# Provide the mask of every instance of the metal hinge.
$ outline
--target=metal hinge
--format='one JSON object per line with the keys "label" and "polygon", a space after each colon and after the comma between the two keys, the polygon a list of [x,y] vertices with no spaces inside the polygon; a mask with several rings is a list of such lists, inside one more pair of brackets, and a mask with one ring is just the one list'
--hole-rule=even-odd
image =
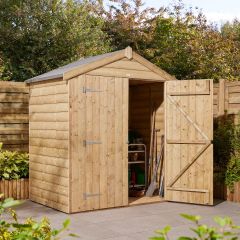
{"label": "metal hinge", "polygon": [[84,140],[83,143],[84,146],[89,145],[98,144],[102,144],[102,142],[100,141]]}
{"label": "metal hinge", "polygon": [[83,93],[92,92],[104,92],[101,90],[93,89],[89,88],[83,87]]}
{"label": "metal hinge", "polygon": [[91,194],[89,193],[83,193],[83,196],[84,200],[87,200],[87,198],[92,197],[97,197],[101,195],[100,193]]}

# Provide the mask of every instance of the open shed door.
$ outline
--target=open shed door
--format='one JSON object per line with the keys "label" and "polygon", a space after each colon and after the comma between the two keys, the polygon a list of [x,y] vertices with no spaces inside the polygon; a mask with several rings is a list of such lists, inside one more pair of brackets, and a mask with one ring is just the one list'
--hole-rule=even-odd
{"label": "open shed door", "polygon": [[213,85],[212,80],[183,80],[181,81],[169,81],[165,83],[165,171],[165,199],[171,201],[212,205],[213,203],[213,149],[212,145],[213,131]]}

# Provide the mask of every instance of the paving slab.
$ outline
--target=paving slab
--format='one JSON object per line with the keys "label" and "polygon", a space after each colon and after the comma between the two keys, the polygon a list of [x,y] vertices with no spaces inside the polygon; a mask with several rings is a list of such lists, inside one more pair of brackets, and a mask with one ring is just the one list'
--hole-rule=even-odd
{"label": "paving slab", "polygon": [[[50,219],[53,227],[59,228],[62,222],[68,217],[71,221],[70,232],[77,234],[84,240],[138,240],[146,240],[150,237],[154,236],[154,231],[162,228],[167,225],[171,225],[172,229],[170,233],[170,239],[175,239],[186,234],[191,234],[189,227],[193,226],[190,222],[180,217],[179,214],[184,213],[203,216],[202,222],[209,224],[214,225],[213,216],[231,216],[235,222],[240,225],[240,204],[229,202],[221,202],[214,206],[205,206],[188,204],[164,202],[145,205],[127,207],[72,214],[66,214],[30,201],[26,201],[25,203],[17,207],[17,212],[21,221],[29,217],[36,219],[40,219],[44,216]],[[68,237],[64,237],[64,239],[69,239]]]}

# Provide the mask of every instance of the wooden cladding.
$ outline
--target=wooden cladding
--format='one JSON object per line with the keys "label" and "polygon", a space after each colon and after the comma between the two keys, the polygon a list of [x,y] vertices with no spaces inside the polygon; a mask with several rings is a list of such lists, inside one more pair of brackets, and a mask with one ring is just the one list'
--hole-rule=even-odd
{"label": "wooden cladding", "polygon": [[165,159],[165,200],[202,204],[213,204],[213,156],[213,151],[211,142],[213,136],[212,101],[212,80],[185,80],[180,81],[171,81],[165,83]]}
{"label": "wooden cladding", "polygon": [[240,111],[240,81],[238,81],[230,82],[223,79],[219,81],[219,83],[214,84],[214,117],[217,117],[223,115],[226,111],[228,115],[229,114],[238,115]]}
{"label": "wooden cladding", "polygon": [[123,78],[141,79],[148,80],[155,80],[164,81],[165,79],[164,74],[161,76],[139,62],[133,59],[131,60],[126,59],[128,58],[124,58],[120,60],[106,65],[100,68],[92,70],[93,71],[88,72],[88,75],[109,76]]}
{"label": "wooden cladding", "polygon": [[68,84],[62,80],[53,82],[31,84],[30,89],[30,101],[29,112],[30,122],[29,126],[30,132],[30,144],[29,148],[30,160],[30,199],[65,212],[69,212],[69,150],[69,107]]}
{"label": "wooden cladding", "polygon": [[2,193],[4,198],[15,198],[13,199],[18,200],[23,199],[21,200],[28,199],[29,197],[29,180],[27,179],[21,179],[17,180],[0,180],[0,193]]}
{"label": "wooden cladding", "polygon": [[[70,81],[70,114],[71,118],[70,123],[71,141],[70,139],[71,169],[71,177],[72,181],[71,188],[71,212],[74,212],[128,205],[128,163],[127,158],[128,114],[128,79],[115,77],[104,77],[83,75]],[[85,87],[88,91],[82,91]]]}
{"label": "wooden cladding", "polygon": [[29,141],[28,130],[28,125],[29,121],[28,114],[29,89],[24,83],[10,82],[0,81],[0,140],[3,144],[4,149],[20,151],[24,151],[28,152],[28,145]]}

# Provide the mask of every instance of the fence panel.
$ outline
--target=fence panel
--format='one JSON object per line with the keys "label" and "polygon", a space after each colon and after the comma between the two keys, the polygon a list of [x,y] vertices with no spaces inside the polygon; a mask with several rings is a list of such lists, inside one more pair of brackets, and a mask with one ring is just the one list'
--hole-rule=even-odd
{"label": "fence panel", "polygon": [[[240,113],[240,81],[230,82],[223,79],[219,81],[219,83],[214,84],[214,117],[218,117],[222,115],[226,112],[229,114],[236,116]],[[234,118],[237,120],[237,117]]]}
{"label": "fence panel", "polygon": [[28,113],[29,89],[27,85],[23,83],[0,81],[0,140],[3,144],[4,149],[20,151],[27,151],[28,153],[29,133],[28,129],[29,123],[28,125],[29,120]]}

